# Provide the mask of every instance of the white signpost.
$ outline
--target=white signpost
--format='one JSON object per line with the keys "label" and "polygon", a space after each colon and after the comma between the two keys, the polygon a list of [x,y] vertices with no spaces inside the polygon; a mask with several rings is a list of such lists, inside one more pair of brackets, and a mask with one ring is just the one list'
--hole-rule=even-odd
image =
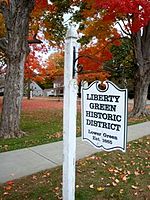
{"label": "white signpost", "polygon": [[[100,81],[95,81],[90,85],[84,84],[82,88],[82,138],[87,141],[91,143],[94,147],[109,151],[116,149],[119,149],[125,152],[126,148],[127,118],[127,89],[120,89],[115,85],[108,81],[105,82],[106,86],[106,90],[100,90],[99,87]],[[64,77],[64,98],[63,121],[63,186],[63,200],[75,200],[75,173],[76,151],[76,120],[77,104],[76,106],[77,98],[77,90],[78,92],[77,80],[76,65],[78,50],[77,37],[77,33],[73,26],[71,26],[66,35],[65,52]]]}
{"label": "white signpost", "polygon": [[77,33],[73,26],[71,26],[67,33],[66,37],[65,52],[65,56],[64,77],[64,101],[63,122],[63,157],[64,155],[63,162],[63,200],[74,200],[75,198],[75,176],[76,148],[76,111],[77,93],[78,89],[76,77],[76,65],[75,60],[77,56],[78,49],[77,38]]}
{"label": "white signpost", "polygon": [[106,87],[104,91],[99,88],[100,81],[95,81],[88,86],[87,83],[83,84],[82,91],[82,139],[91,143],[94,147],[108,151],[116,150],[116,149],[120,150],[124,152],[126,151],[127,131],[127,89],[119,89],[116,85],[109,81],[104,82]]}

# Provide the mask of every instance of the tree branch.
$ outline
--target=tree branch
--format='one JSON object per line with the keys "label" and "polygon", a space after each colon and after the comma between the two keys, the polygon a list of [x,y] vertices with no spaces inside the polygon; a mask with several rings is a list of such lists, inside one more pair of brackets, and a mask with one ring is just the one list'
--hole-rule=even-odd
{"label": "tree branch", "polygon": [[[119,22],[116,23],[119,25],[119,26],[122,32],[127,35],[131,36],[131,35],[128,30],[128,32],[125,31]],[[122,21],[125,27],[125,25],[123,19]]]}
{"label": "tree branch", "polygon": [[4,38],[0,38],[0,49],[4,52],[6,53],[7,47],[7,42],[6,38],[2,37]]}
{"label": "tree branch", "polygon": [[44,43],[42,41],[36,38],[37,34],[36,33],[33,37],[33,40],[28,40],[28,44],[39,44]]}

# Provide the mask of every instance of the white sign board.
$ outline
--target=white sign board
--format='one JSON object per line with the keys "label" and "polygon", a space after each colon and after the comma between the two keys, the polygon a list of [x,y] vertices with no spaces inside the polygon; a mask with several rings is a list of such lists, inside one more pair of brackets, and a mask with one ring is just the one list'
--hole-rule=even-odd
{"label": "white sign board", "polygon": [[88,86],[87,87],[85,83],[82,88],[82,139],[87,141],[91,143],[94,147],[108,151],[116,150],[120,150],[124,152],[126,151],[127,131],[127,90],[118,88],[115,84],[109,81],[104,82],[106,87],[104,91],[99,88],[100,81],[95,81]]}

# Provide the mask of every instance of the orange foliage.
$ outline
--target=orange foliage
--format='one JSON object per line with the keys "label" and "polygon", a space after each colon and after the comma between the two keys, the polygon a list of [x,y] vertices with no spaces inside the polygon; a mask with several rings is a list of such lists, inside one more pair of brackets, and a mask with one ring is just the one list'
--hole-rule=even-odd
{"label": "orange foliage", "polygon": [[[145,26],[150,20],[150,1],[148,0],[120,0],[96,0],[88,1],[84,0],[82,1],[87,2],[87,5],[91,7],[93,11],[94,10],[100,12],[101,12],[101,17],[103,21],[108,22],[114,22],[121,19],[127,19],[128,17],[128,21],[127,28],[129,29],[133,32],[137,32],[140,28]],[[89,14],[88,17],[90,16],[94,17],[93,16],[93,14],[91,13],[92,15]]]}
{"label": "orange foliage", "polygon": [[[112,55],[110,52],[110,47],[113,45],[119,46],[121,44],[120,39],[120,35],[114,26],[115,23],[121,20],[126,20],[125,23],[124,30],[129,31],[127,32],[133,33],[137,32],[140,28],[145,26],[150,20],[150,1],[148,0],[107,0],[82,0],[85,4],[84,10],[82,10],[81,15],[86,20],[81,23],[81,28],[83,24],[82,34],[90,41],[82,50],[79,55],[80,59],[79,58],[79,63],[83,65],[83,70],[96,70],[98,73],[90,74],[83,74],[80,78],[84,76],[84,78],[92,79],[94,75],[96,80],[100,69],[102,72],[103,64],[104,62],[112,59]],[[100,71],[99,78],[103,80],[108,75],[104,76],[105,72],[101,73]]]}
{"label": "orange foliage", "polygon": [[56,67],[55,62],[52,60],[48,60],[46,64],[46,78],[50,80],[53,80],[55,75],[56,75],[57,70]]}
{"label": "orange foliage", "polygon": [[51,54],[46,63],[46,72],[47,76],[46,78],[50,80],[54,80],[56,76],[61,75],[63,75],[64,63],[64,57],[63,53],[56,52],[56,53]]}
{"label": "orange foliage", "polygon": [[48,11],[53,12],[57,9],[56,8],[54,4],[48,4],[48,0],[35,0],[35,6],[33,11],[33,15],[35,16],[39,16],[43,14],[44,11]]}
{"label": "orange foliage", "polygon": [[27,57],[25,65],[25,73],[24,71],[25,80],[29,80],[28,79],[36,81],[37,79],[40,83],[41,82],[44,80],[45,73],[45,69],[41,66],[39,61],[37,57],[35,56],[35,52],[33,51],[31,51],[29,55]]}
{"label": "orange foliage", "polygon": [[101,70],[93,71],[93,70],[85,73],[82,73],[78,75],[78,82],[85,81],[91,82],[95,80],[99,80],[103,82],[103,81],[107,80],[110,76],[111,75],[107,72],[102,70],[100,71]]}

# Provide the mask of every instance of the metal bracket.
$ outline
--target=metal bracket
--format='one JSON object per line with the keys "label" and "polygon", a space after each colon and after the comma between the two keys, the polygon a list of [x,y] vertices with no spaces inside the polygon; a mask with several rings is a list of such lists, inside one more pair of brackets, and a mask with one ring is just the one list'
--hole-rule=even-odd
{"label": "metal bracket", "polygon": [[77,60],[78,62],[79,57],[76,58],[76,50],[74,46],[73,49],[73,78],[75,78],[76,73],[80,73],[83,69],[83,65],[78,64],[76,65]]}

